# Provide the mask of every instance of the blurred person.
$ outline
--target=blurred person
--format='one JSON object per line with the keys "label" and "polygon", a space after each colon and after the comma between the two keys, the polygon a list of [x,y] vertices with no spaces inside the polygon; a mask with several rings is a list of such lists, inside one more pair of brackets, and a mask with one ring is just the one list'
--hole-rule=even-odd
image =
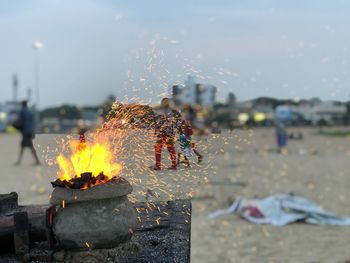
{"label": "blurred person", "polygon": [[158,114],[167,114],[172,112],[173,110],[172,106],[170,105],[172,104],[170,99],[166,97],[164,97],[161,101],[159,105],[155,106],[154,109]]}
{"label": "blurred person", "polygon": [[[184,156],[184,160],[183,163],[185,163],[189,168],[190,164],[188,158],[192,156],[194,152],[198,159],[198,163],[201,163],[203,159],[203,155],[200,154],[196,148],[196,144],[192,141],[193,130],[192,126],[188,120],[181,119],[181,114],[176,112],[175,117],[176,119],[178,132],[180,136],[179,137],[179,142],[181,151]],[[181,153],[178,153],[178,165],[181,161]]]}
{"label": "blurred person", "polygon": [[22,107],[19,113],[18,119],[16,121],[14,125],[14,127],[21,131],[22,138],[20,147],[20,151],[18,161],[14,164],[16,165],[20,165],[22,160],[24,149],[24,148],[28,147],[31,151],[35,161],[34,165],[40,165],[40,162],[33,144],[33,139],[35,138],[34,127],[34,118],[33,114],[30,110],[27,105],[27,101],[22,101]]}
{"label": "blurred person", "polygon": [[[180,134],[178,141],[179,141],[180,148],[181,152],[178,153],[178,166],[180,163],[184,163],[187,167],[190,167],[190,163],[188,158],[193,156],[194,154],[190,140],[184,134]],[[181,161],[181,157],[183,154],[184,159],[185,160]]]}
{"label": "blurred person", "polygon": [[163,110],[164,110],[164,113],[169,113],[171,111],[170,102],[169,98],[165,98],[167,97],[163,98],[161,101],[161,104],[160,105]]}
{"label": "blurred person", "polygon": [[194,108],[190,105],[189,104],[188,110],[188,114],[187,118],[190,122],[192,126],[193,125],[197,118],[197,113]]}
{"label": "blurred person", "polygon": [[80,151],[85,149],[87,144],[86,143],[86,137],[85,135],[88,130],[89,129],[83,128],[79,128],[78,131],[79,138],[78,141],[79,139],[78,150]]}
{"label": "blurred person", "polygon": [[169,114],[164,114],[160,115],[156,118],[156,122],[154,126],[155,132],[156,141],[154,147],[156,164],[151,168],[154,170],[161,170],[161,158],[162,148],[165,147],[167,148],[170,154],[170,157],[172,164],[168,169],[175,170],[177,169],[177,164],[175,146],[175,124],[174,119],[171,113],[167,113]]}
{"label": "blurred person", "polygon": [[276,141],[278,149],[278,152],[284,154],[282,153],[286,153],[287,139],[287,134],[286,125],[281,121],[277,121],[276,124],[276,133],[275,131],[276,137]]}

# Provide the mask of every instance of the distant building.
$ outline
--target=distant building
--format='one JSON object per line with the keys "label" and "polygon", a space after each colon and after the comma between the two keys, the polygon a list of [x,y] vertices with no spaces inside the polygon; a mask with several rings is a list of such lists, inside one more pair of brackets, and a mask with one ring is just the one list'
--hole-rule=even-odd
{"label": "distant building", "polygon": [[321,120],[325,121],[328,125],[341,124],[343,121],[343,119],[347,112],[346,105],[330,101],[325,102],[318,102],[316,103],[312,102],[308,103],[303,103],[299,105],[290,106],[291,110],[296,113],[303,117],[303,119],[315,125]]}
{"label": "distant building", "polygon": [[317,123],[321,120],[325,120],[327,124],[338,124],[342,123],[344,115],[345,116],[347,112],[347,110],[346,105],[332,102],[324,102],[324,103],[316,105],[314,108],[314,112],[313,123]]}
{"label": "distant building", "polygon": [[292,111],[295,115],[296,114],[302,118],[306,123],[312,124],[316,124],[317,120],[314,110],[313,102],[303,102],[305,103],[301,103],[298,105],[290,105],[289,107]]}
{"label": "distant building", "polygon": [[210,108],[214,106],[216,99],[216,91],[217,91],[216,87],[210,84],[200,84],[196,83],[195,78],[191,76],[189,76],[184,85],[178,85],[174,86],[172,91],[173,101],[176,106],[187,105],[185,104],[195,105],[199,105],[206,108]]}
{"label": "distant building", "polygon": [[228,95],[227,102],[228,107],[231,109],[235,109],[236,105],[236,97],[231,91]]}

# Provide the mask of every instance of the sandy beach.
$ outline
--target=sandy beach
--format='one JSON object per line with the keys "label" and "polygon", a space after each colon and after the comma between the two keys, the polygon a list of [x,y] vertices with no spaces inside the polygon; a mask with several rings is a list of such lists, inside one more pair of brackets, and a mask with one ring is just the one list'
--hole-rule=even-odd
{"label": "sandy beach", "polygon": [[[252,225],[235,215],[228,215],[215,219],[206,219],[209,212],[228,207],[237,196],[249,198],[254,197],[264,197],[272,194],[292,192],[310,199],[316,202],[326,209],[350,217],[350,207],[347,203],[350,199],[348,171],[350,167],[350,138],[339,138],[316,135],[317,129],[300,129],[304,135],[304,139],[299,141],[290,141],[287,156],[274,153],[274,134],[272,129],[257,129],[255,130],[239,130],[232,132],[225,131],[221,134],[197,138],[199,149],[207,156],[201,165],[194,164],[190,169],[182,167],[176,172],[166,170],[158,172],[149,171],[148,166],[152,164],[152,146],[150,142],[145,144],[148,149],[138,149],[140,153],[148,157],[143,160],[123,159],[125,167],[121,175],[133,181],[135,197],[139,200],[149,198],[146,193],[149,188],[161,199],[193,197],[192,232],[192,262],[332,262],[346,262],[350,257],[347,247],[350,236],[350,227],[313,226],[299,223],[283,227],[261,226]],[[50,182],[56,178],[57,166],[51,165],[32,166],[32,156],[26,151],[22,166],[13,166],[18,154],[19,136],[0,134],[0,193],[18,192],[21,204],[40,204],[47,203],[52,190]],[[38,135],[34,141],[41,159],[54,159],[58,140],[65,135]]]}

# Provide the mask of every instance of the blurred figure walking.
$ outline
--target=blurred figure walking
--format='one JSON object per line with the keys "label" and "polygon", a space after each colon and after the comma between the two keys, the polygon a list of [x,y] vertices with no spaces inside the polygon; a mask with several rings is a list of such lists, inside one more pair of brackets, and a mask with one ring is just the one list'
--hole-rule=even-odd
{"label": "blurred figure walking", "polygon": [[278,148],[278,152],[282,154],[286,154],[287,152],[286,145],[287,147],[287,136],[286,125],[281,121],[277,121],[276,124],[276,140]]}
{"label": "blurred figure walking", "polygon": [[[180,136],[179,137],[180,148],[184,157],[184,161],[181,162],[185,163],[189,168],[190,164],[188,158],[192,156],[192,152],[196,155],[198,159],[198,163],[201,163],[203,159],[203,155],[200,154],[196,148],[196,144],[192,141],[193,129],[189,121],[182,119],[181,118],[181,114],[177,114],[177,122],[178,132]],[[181,153],[178,153],[178,165],[181,161]]]}
{"label": "blurred figure walking", "polygon": [[165,114],[158,116],[155,126],[155,133],[156,141],[154,147],[156,163],[152,168],[154,170],[161,170],[161,158],[162,148],[165,147],[167,148],[169,152],[172,165],[167,169],[176,170],[177,168],[176,154],[175,147],[175,124],[174,117],[170,114]]}
{"label": "blurred figure walking", "polygon": [[28,147],[30,149],[35,160],[35,165],[40,165],[40,162],[33,144],[33,139],[35,138],[34,127],[34,118],[33,114],[30,110],[27,105],[27,101],[23,101],[22,103],[22,107],[19,114],[19,117],[14,124],[14,127],[20,130],[22,137],[19,156],[18,161],[14,164],[16,165],[20,165],[22,160],[24,149],[24,148]]}

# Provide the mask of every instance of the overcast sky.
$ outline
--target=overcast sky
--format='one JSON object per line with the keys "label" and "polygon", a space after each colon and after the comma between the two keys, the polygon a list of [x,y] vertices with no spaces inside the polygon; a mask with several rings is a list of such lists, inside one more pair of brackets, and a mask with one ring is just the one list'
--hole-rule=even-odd
{"label": "overcast sky", "polygon": [[223,99],[229,91],[233,91],[240,101],[258,96],[273,96],[281,98],[308,98],[316,96],[326,99],[349,99],[350,89],[349,60],[350,52],[349,15],[350,1],[260,0],[224,0],[218,1],[200,0],[196,1],[184,0],[169,1],[161,0],[134,1],[82,0],[0,0],[0,103],[12,98],[12,75],[17,72],[19,79],[19,97],[24,98],[28,87],[34,87],[34,54],[32,43],[39,40],[45,45],[40,51],[40,107],[59,105],[63,103],[75,103],[81,105],[97,104],[104,100],[107,95],[113,93],[120,99],[136,97],[155,102],[168,91],[170,86],[184,81],[188,74],[197,75],[199,82],[217,85],[219,99]]}

